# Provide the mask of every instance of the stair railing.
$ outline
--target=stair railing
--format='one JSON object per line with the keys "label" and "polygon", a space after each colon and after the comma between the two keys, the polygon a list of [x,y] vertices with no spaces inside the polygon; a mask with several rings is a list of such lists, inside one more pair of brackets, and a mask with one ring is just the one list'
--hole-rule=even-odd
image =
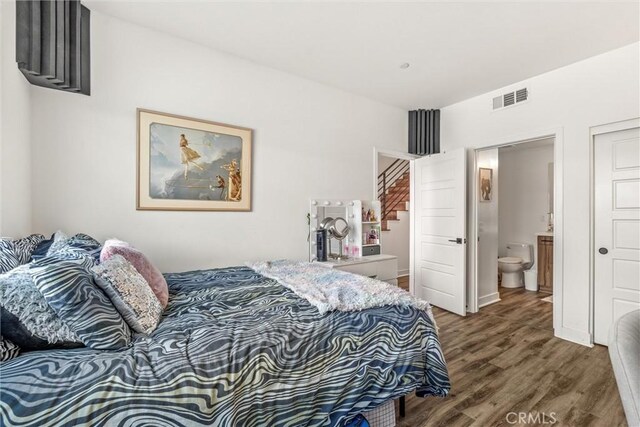
{"label": "stair railing", "polygon": [[381,220],[385,220],[393,210],[405,200],[409,192],[408,188],[404,191],[393,194],[388,194],[387,191],[401,178],[409,171],[410,165],[408,160],[400,159],[396,159],[393,163],[386,168],[383,172],[378,175],[378,198],[381,203],[381,212],[382,210]]}

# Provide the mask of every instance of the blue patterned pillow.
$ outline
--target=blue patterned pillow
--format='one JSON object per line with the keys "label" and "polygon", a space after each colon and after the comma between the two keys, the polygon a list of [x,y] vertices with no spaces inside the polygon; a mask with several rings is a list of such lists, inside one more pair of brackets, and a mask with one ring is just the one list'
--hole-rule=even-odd
{"label": "blue patterned pillow", "polygon": [[42,240],[34,249],[31,256],[32,261],[40,259],[46,256],[48,251],[53,243],[55,234],[52,234],[50,238]]}
{"label": "blue patterned pillow", "polygon": [[5,361],[10,360],[18,356],[20,352],[20,348],[16,345],[10,341],[6,340],[0,335],[0,361]]}
{"label": "blue patterned pillow", "polygon": [[131,331],[121,316],[107,297],[95,284],[91,274],[87,268],[72,261],[63,261],[39,267],[34,273],[34,280],[37,287],[49,305],[87,347],[104,350],[115,349],[128,345],[131,339]]}
{"label": "blue patterned pillow", "polygon": [[78,233],[72,237],[67,237],[63,232],[59,231],[55,233],[54,241],[49,249],[47,253],[48,256],[55,255],[62,253],[68,252],[69,249],[81,250],[86,252],[98,262],[102,245],[96,240],[90,236],[82,233]]}
{"label": "blue patterned pillow", "polygon": [[90,236],[82,233],[79,233],[68,239],[67,244],[73,247],[80,248],[86,250],[90,252],[101,249],[101,244],[97,240]]}
{"label": "blue patterned pillow", "polygon": [[54,254],[61,249],[67,245],[69,238],[63,231],[59,230],[54,233],[53,238],[53,242],[49,247],[46,254],[47,256]]}
{"label": "blue patterned pillow", "polygon": [[72,260],[83,265],[87,270],[99,263],[88,251],[82,249],[69,246],[65,246],[54,253],[38,260],[36,265],[39,266],[58,263],[59,261]]}
{"label": "blue patterned pillow", "polygon": [[92,237],[88,235],[82,233],[78,233],[69,239],[67,243],[69,246],[87,251],[97,262],[100,258],[100,254],[102,247],[101,243]]}
{"label": "blue patterned pillow", "polygon": [[[0,275],[0,321],[3,337],[17,345],[24,351],[57,348],[67,348],[82,347],[82,344],[78,338],[50,307],[34,283],[33,276],[32,264],[23,264],[9,272]],[[60,262],[51,258],[50,262]]]}
{"label": "blue patterned pillow", "polygon": [[0,241],[0,273],[4,273],[14,269],[20,265],[18,257],[15,250],[15,247],[11,239],[1,238]]}
{"label": "blue patterned pillow", "polygon": [[32,235],[19,239],[14,240],[13,242],[16,254],[20,264],[25,264],[31,261],[32,254],[36,248],[41,242],[45,240],[44,236],[40,234],[32,234]]}

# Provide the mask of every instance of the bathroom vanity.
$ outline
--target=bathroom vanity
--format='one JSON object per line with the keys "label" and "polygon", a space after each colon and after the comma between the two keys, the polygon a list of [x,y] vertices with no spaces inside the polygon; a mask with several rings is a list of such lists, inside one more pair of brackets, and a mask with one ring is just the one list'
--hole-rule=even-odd
{"label": "bathroom vanity", "polygon": [[549,293],[549,294],[553,293],[553,233],[550,232],[537,233],[537,266],[538,264],[537,277],[538,287],[540,292]]}

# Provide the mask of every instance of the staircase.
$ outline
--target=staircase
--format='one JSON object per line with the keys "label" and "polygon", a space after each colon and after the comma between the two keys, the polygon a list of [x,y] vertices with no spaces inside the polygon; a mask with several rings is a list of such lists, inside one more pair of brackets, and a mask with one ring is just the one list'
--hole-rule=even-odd
{"label": "staircase", "polygon": [[389,221],[398,221],[398,211],[407,211],[407,204],[410,200],[410,195],[409,191],[410,185],[409,161],[401,159],[397,159],[378,176],[378,198],[381,203],[381,209],[382,213],[381,217],[382,227],[382,231],[389,231]]}

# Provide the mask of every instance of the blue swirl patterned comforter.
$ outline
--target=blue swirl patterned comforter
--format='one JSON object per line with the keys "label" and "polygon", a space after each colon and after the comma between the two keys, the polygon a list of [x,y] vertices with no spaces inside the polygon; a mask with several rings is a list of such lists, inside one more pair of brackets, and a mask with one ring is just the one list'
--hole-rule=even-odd
{"label": "blue swirl patterned comforter", "polygon": [[418,395],[445,396],[449,389],[448,375],[435,329],[425,312],[413,308],[388,306],[356,312],[332,312],[322,315],[310,304],[276,282],[243,267],[237,267],[166,275],[170,291],[170,303],[158,328],[149,336],[137,336],[131,346],[117,351],[83,349],[31,352],[1,364],[0,422],[4,426],[50,426],[73,425],[112,426],[182,426],[201,425],[224,426],[326,426],[343,425],[360,412],[371,410],[383,402],[417,390]]}

